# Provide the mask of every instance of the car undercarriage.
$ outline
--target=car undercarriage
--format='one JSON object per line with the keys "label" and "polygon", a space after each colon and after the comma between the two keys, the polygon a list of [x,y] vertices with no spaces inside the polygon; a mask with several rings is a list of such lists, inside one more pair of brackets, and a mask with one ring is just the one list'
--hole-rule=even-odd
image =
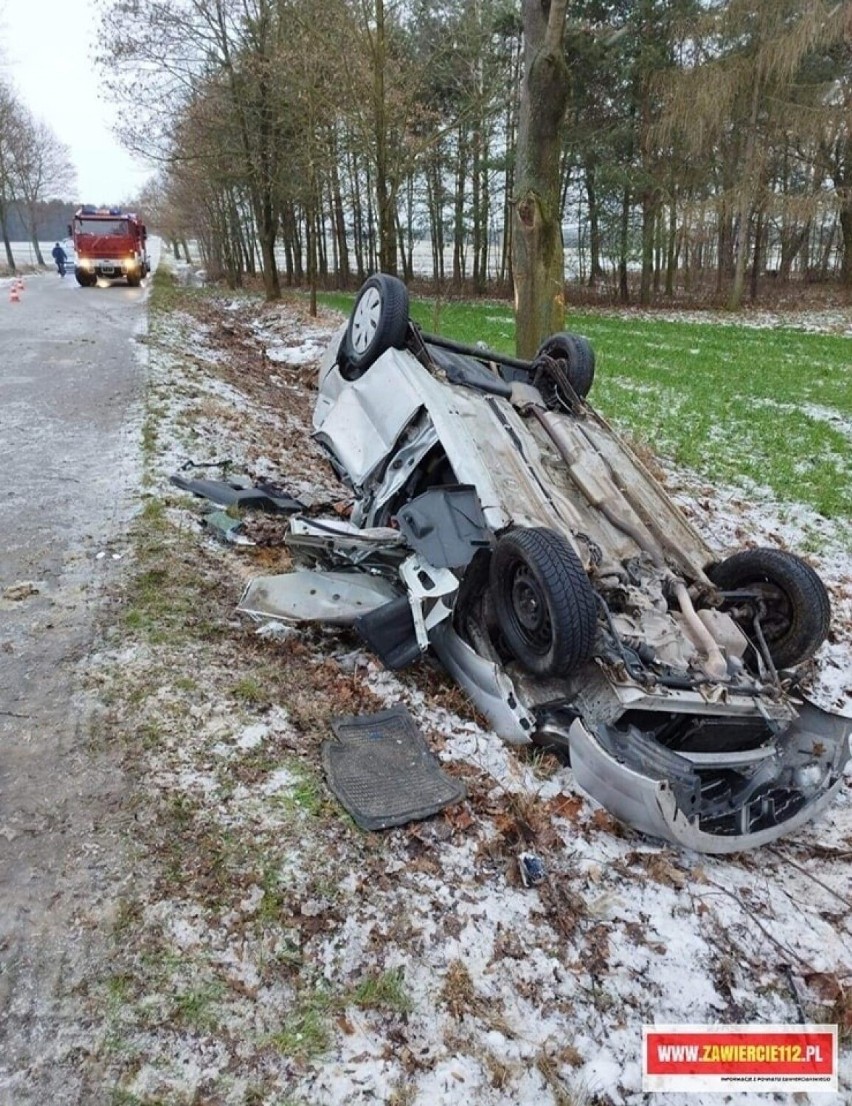
{"label": "car undercarriage", "polygon": [[250,582],[239,608],[253,617],[351,624],[387,667],[398,670],[432,652],[506,742],[554,747],[568,760],[578,785],[619,819],[644,832],[702,852],[726,853],[762,845],[810,820],[833,799],[850,761],[852,722],[805,700],[795,670],[814,654],[828,633],[831,609],[825,587],[810,565],[783,549],[747,549],[719,559],[640,459],[586,399],[594,377],[594,354],[585,338],[555,334],[530,362],[423,333],[409,320],[407,292],[401,282],[378,273],[363,285],[348,323],[335,335],[320,367],[313,433],[354,498],[349,519],[293,516],[286,539],[299,570]]}

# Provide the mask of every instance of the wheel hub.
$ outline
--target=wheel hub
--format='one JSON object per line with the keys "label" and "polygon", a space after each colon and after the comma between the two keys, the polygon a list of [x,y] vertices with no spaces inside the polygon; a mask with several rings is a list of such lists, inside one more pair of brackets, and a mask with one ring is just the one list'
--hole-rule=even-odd
{"label": "wheel hub", "polygon": [[519,566],[515,572],[512,584],[512,606],[518,627],[530,644],[538,648],[548,648],[550,640],[550,622],[546,603],[537,582],[525,566]]}
{"label": "wheel hub", "polygon": [[381,309],[381,297],[378,289],[370,287],[366,290],[360,298],[354,312],[352,320],[352,343],[357,353],[362,354],[366,351],[373,339],[378,328]]}

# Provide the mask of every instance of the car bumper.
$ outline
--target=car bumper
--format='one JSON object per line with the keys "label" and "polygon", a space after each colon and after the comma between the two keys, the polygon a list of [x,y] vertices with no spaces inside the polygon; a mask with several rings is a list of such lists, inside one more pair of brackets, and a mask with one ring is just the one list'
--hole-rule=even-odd
{"label": "car bumper", "polygon": [[[772,759],[777,778],[759,796],[750,798],[739,810],[734,807],[723,831],[709,833],[702,825],[701,817],[684,810],[670,779],[660,778],[656,770],[644,770],[637,764],[629,765],[606,749],[602,741],[577,718],[568,731],[572,772],[580,788],[620,820],[645,833],[701,853],[728,854],[763,846],[811,821],[831,801],[842,786],[852,753],[852,720],[831,714],[807,702],[800,707],[797,718],[775,740],[776,751]],[[789,803],[790,817],[758,815],[775,803],[772,788]],[[811,781],[800,789],[796,802],[790,803],[790,793],[808,772]]]}
{"label": "car bumper", "polygon": [[143,267],[140,261],[126,259],[81,259],[76,264],[77,268],[97,276],[114,279],[130,275],[130,276],[143,275]]}

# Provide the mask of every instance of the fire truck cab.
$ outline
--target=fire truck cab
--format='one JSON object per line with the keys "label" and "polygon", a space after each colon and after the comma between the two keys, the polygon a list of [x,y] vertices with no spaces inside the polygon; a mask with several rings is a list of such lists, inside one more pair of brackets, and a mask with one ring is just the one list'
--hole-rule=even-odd
{"label": "fire truck cab", "polygon": [[135,213],[124,212],[120,207],[100,208],[93,205],[83,205],[78,209],[69,228],[76,254],[75,275],[78,284],[84,287],[94,286],[100,278],[109,280],[125,278],[130,286],[138,286],[151,269],[146,246],[147,232],[145,225]]}

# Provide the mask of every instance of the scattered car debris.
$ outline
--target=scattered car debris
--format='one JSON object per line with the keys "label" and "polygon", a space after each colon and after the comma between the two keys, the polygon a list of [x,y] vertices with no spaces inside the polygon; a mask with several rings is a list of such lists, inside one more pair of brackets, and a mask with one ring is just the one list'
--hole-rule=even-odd
{"label": "scattered car debris", "polygon": [[220,540],[228,544],[245,547],[253,547],[256,543],[244,533],[244,525],[243,520],[234,517],[223,511],[214,511],[205,515],[202,520],[204,527]]}
{"label": "scattered car debris", "polygon": [[350,621],[389,667],[403,667],[431,649],[505,741],[555,747],[568,756],[578,785],[617,817],[644,832],[702,852],[727,853],[760,846],[812,819],[837,793],[850,758],[851,721],[805,701],[793,671],[816,652],[829,633],[830,611],[827,590],[810,565],[785,550],[765,549],[739,551],[721,562],[635,454],[586,400],[596,370],[594,352],[581,335],[554,334],[530,362],[424,334],[409,319],[407,290],[399,280],[379,273],[363,284],[348,322],[334,336],[320,367],[313,433],[355,498],[349,520],[293,517],[286,540],[299,572],[255,580],[246,591],[239,609],[268,619]]}
{"label": "scattered car debris", "polygon": [[170,476],[170,482],[177,487],[222,506],[236,506],[254,508],[274,512],[287,513],[300,511],[306,509],[306,504],[291,496],[283,489],[274,484],[266,483],[253,484],[249,481],[237,478],[227,481],[203,480],[188,479],[178,474]]}
{"label": "scattered car debris", "polygon": [[331,724],[336,740],[326,740],[322,747],[322,761],[329,787],[359,827],[366,830],[379,830],[430,817],[451,804],[467,797],[464,785],[443,771],[406,708],[398,705],[372,715],[350,716],[333,719]]}
{"label": "scattered car debris", "polygon": [[301,570],[276,576],[255,578],[247,587],[237,609],[257,619],[265,620],[274,617],[292,620],[303,618],[305,612],[310,612],[311,620],[343,625],[351,624],[359,615],[387,604],[395,595],[392,585],[380,577],[373,578],[346,572],[317,572],[310,570]]}
{"label": "scattered car debris", "polygon": [[525,888],[540,885],[546,878],[546,871],[542,860],[535,854],[528,852],[521,852],[518,857],[521,880]]}
{"label": "scattered car debris", "polygon": [[222,470],[223,475],[226,475],[229,468],[233,467],[233,460],[229,458],[213,459],[205,461],[195,461],[188,459],[181,465],[179,471],[183,472],[197,469],[214,468],[218,468]]}

